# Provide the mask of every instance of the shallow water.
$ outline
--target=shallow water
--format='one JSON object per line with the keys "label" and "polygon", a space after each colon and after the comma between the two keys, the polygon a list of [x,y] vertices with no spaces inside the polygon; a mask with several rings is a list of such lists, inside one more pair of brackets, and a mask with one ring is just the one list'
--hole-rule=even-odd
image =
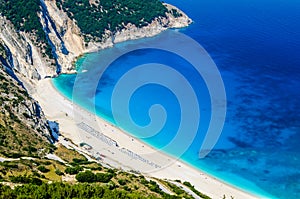
{"label": "shallow water", "polygon": [[[221,137],[211,153],[203,159],[199,159],[198,152],[208,127],[211,115],[211,103],[206,85],[202,78],[186,60],[169,52],[155,49],[145,49],[133,51],[118,58],[102,73],[104,63],[110,57],[131,46],[140,46],[146,43],[159,43],[166,33],[171,40],[176,31],[169,31],[157,37],[122,43],[115,47],[87,55],[80,60],[80,70],[85,71],[85,75],[78,77],[74,75],[62,75],[55,79],[54,83],[59,90],[71,99],[74,82],[77,82],[75,90],[76,94],[75,102],[92,111],[96,110],[97,114],[114,123],[111,100],[114,88],[120,78],[134,67],[149,63],[158,63],[170,66],[178,71],[186,77],[195,91],[200,106],[199,110],[201,118],[197,134],[189,148],[180,158],[185,161],[212,174],[225,181],[257,194],[277,198],[296,198],[300,197],[300,131],[300,94],[300,6],[299,2],[291,0],[286,1],[280,0],[271,1],[265,0],[243,1],[229,0],[192,1],[167,0],[182,9],[194,20],[194,24],[180,31],[203,45],[215,62],[222,76],[225,86],[227,98],[227,116]],[[162,104],[168,116],[162,130],[158,134],[142,139],[156,148],[162,148],[172,140],[179,126],[181,112],[178,100],[170,90],[155,84],[149,84],[143,86],[134,92],[129,102],[129,108],[133,121],[143,127],[152,121],[148,114],[149,108],[154,104]],[[137,132],[129,125],[123,124],[122,128],[139,137],[146,136],[141,132]],[[171,155],[178,155],[176,151],[166,149]],[[172,83],[180,87],[177,81],[170,79]]]}

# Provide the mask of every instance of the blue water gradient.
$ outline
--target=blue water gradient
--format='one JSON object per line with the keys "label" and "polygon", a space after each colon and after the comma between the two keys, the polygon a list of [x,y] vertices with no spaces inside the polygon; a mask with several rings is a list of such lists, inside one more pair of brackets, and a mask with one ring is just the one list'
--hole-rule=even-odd
{"label": "blue water gradient", "polygon": [[[216,63],[221,73],[226,89],[228,108],[226,122],[221,136],[213,151],[204,159],[198,159],[198,153],[210,120],[210,104],[208,91],[202,79],[185,60],[168,52],[152,49],[134,51],[119,58],[106,70],[99,82],[91,76],[102,68],[101,62],[108,56],[129,45],[139,45],[144,42],[160,42],[160,36],[118,44],[113,48],[86,55],[78,63],[78,70],[87,73],[87,78],[81,80],[80,85],[84,97],[76,99],[77,103],[91,111],[96,107],[96,113],[114,124],[111,108],[111,97],[114,86],[120,77],[133,67],[147,63],[159,63],[171,66],[185,75],[195,90],[199,101],[201,116],[200,127],[196,138],[188,150],[181,159],[195,167],[203,170],[229,183],[256,194],[272,198],[300,198],[300,93],[300,3],[295,0],[246,0],[242,1],[234,0],[203,0],[199,1],[191,0],[167,0],[166,2],[176,5],[185,11],[195,21],[191,26],[180,31],[198,41],[208,52]],[[168,89],[155,85],[147,85],[137,90],[132,97],[129,108],[135,122],[142,126],[149,123],[148,109],[152,104],[162,104],[168,113],[168,117],[164,128],[158,135],[142,140],[159,149],[169,142],[178,128],[180,116],[180,108],[176,98]],[[76,75],[61,75],[53,81],[55,86],[65,95],[71,99]],[[97,93],[90,92],[88,88],[97,83]],[[124,127],[128,131],[139,138],[141,132],[132,132]],[[171,37],[174,31],[163,32]],[[177,154],[173,151],[166,151],[173,155]]]}

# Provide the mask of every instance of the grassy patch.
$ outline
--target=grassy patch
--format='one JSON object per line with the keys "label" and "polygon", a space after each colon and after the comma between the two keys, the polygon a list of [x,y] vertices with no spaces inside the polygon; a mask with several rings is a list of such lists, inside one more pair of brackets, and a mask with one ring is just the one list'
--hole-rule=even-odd
{"label": "grassy patch", "polygon": [[37,157],[41,156],[49,151],[51,147],[50,146],[47,138],[40,134],[44,131],[47,135],[47,127],[43,126],[43,130],[36,127],[35,125],[37,120],[41,119],[32,112],[30,117],[28,113],[24,114],[24,111],[19,110],[28,110],[27,106],[28,107],[33,107],[34,101],[30,99],[27,93],[16,81],[9,77],[0,69],[0,115],[0,154],[5,157],[16,158],[24,156]]}
{"label": "grassy patch", "polygon": [[69,149],[64,146],[60,144],[57,147],[56,151],[53,153],[58,156],[65,161],[69,163],[71,163],[75,160],[74,159],[78,162],[83,161],[87,161],[86,157],[81,154],[78,152],[74,150]]}

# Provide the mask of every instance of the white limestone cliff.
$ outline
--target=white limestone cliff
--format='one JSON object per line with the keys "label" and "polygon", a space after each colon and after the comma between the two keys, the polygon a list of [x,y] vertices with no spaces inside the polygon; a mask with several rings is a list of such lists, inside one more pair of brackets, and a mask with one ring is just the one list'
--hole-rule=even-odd
{"label": "white limestone cliff", "polygon": [[160,33],[168,28],[181,28],[189,25],[192,21],[188,16],[174,6],[167,4],[164,5],[170,10],[175,9],[181,16],[176,18],[167,12],[167,17],[155,19],[152,23],[145,27],[139,28],[131,24],[127,24],[123,29],[112,34],[110,31],[106,31],[103,42],[98,42],[92,41],[88,43],[84,43],[84,38],[79,28],[74,20],[71,20],[65,12],[57,7],[55,0],[41,1],[42,5],[42,10],[38,14],[44,29],[48,31],[47,35],[52,46],[55,50],[54,55],[55,60],[51,59],[42,52],[39,46],[33,43],[32,37],[29,33],[19,32],[15,31],[13,25],[4,17],[0,17],[0,41],[7,49],[11,55],[12,60],[9,66],[15,74],[18,79],[22,82],[29,92],[35,89],[36,82],[41,79],[57,75],[57,71],[64,73],[74,73],[74,62],[78,56],[88,52],[97,51],[114,45],[115,43],[147,37],[151,37]]}

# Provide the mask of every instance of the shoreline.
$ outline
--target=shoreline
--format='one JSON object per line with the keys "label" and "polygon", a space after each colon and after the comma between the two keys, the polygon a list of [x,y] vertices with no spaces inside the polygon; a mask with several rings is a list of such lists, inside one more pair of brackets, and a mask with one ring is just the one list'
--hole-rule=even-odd
{"label": "shoreline", "polygon": [[[187,27],[194,22],[185,13],[175,6],[167,3],[163,3],[164,5],[169,11],[173,9],[182,15],[176,18],[168,12],[166,17],[161,19],[159,18],[154,19],[153,21],[146,26],[141,27],[137,27],[129,22],[125,27],[118,31],[112,36],[109,34],[103,36],[104,40],[99,42],[93,40],[89,42],[84,45],[82,35],[77,33],[69,32],[66,33],[66,36],[72,38],[76,36],[81,38],[81,43],[78,47],[78,43],[72,40],[68,41],[67,38],[64,39],[66,40],[65,45],[72,50],[69,51],[71,55],[67,58],[67,62],[62,62],[61,74],[72,74],[76,73],[76,69],[74,63],[80,58],[86,54],[97,52],[104,49],[113,47],[115,44],[120,43],[131,40],[134,40],[156,36],[168,29],[178,29]],[[57,14],[55,13],[56,7],[52,3],[47,1],[46,3],[48,7],[50,13]],[[60,53],[63,58],[65,56]],[[53,77],[57,76],[55,74]]]}
{"label": "shoreline", "polygon": [[[54,77],[38,81],[35,90],[32,94],[33,98],[37,100],[41,106],[46,118],[59,123],[59,131],[64,137],[68,138],[80,148],[81,151],[84,151],[92,157],[99,158],[100,162],[113,167],[129,171],[132,171],[157,178],[187,181],[194,185],[197,190],[213,198],[223,198],[224,193],[228,199],[232,196],[235,198],[259,198],[254,195],[218,179],[211,175],[179,159],[177,159],[168,154],[159,151],[148,144],[135,138],[127,132],[80,106],[74,103],[62,94],[53,86],[52,79]],[[157,30],[147,35],[141,31],[144,28],[138,30],[133,37],[128,37],[128,33],[133,34],[130,29],[119,32],[118,39],[112,43],[108,38],[105,42],[96,43],[92,43],[80,53],[73,57],[71,70],[64,71],[62,74],[77,74],[76,61],[90,53],[98,52],[104,49],[113,47],[115,44],[130,40],[134,40],[149,37],[153,37],[170,28],[181,28],[186,27],[193,21],[178,8],[170,4],[164,4],[168,7],[177,9],[187,17],[190,21],[185,25],[186,21],[176,21],[175,27],[168,27]],[[80,147],[80,143],[84,143],[93,148],[88,150]],[[110,139],[116,142],[117,144],[108,143]],[[54,105],[51,99],[57,99]],[[141,36],[138,31],[140,31],[144,34]],[[119,132],[122,135],[114,135]],[[121,148],[115,148],[116,145]],[[140,165],[135,163],[143,163]]]}
{"label": "shoreline", "polygon": [[95,115],[64,97],[54,86],[51,79],[44,79],[38,82],[36,91],[32,96],[39,102],[48,120],[59,122],[59,131],[65,137],[71,139],[78,147],[82,142],[93,148],[83,150],[100,161],[113,167],[129,171],[132,171],[156,178],[186,181],[190,182],[199,191],[213,198],[222,198],[224,194],[228,197],[241,198],[258,198],[258,197],[219,180],[212,176],[182,161],[155,149],[147,144],[137,139],[126,132]]}

